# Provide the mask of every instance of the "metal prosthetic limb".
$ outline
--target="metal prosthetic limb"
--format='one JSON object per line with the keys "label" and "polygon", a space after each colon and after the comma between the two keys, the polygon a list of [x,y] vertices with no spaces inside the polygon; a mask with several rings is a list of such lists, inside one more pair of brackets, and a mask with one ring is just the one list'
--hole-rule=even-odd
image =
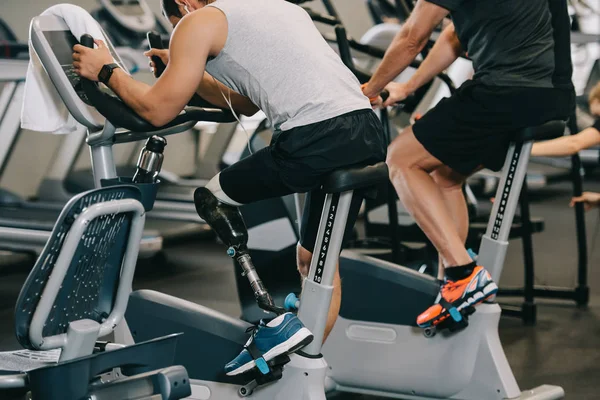
{"label": "metal prosthetic limb", "polygon": [[248,238],[248,232],[238,207],[226,204],[220,201],[214,195],[208,188],[198,188],[194,194],[194,201],[196,210],[199,215],[215,232],[220,239],[228,246],[227,254],[238,262],[241,266],[243,270],[243,275],[248,278],[256,300],[260,308],[278,315],[284,313],[284,309],[276,306],[257,273],[252,262],[247,246]]}

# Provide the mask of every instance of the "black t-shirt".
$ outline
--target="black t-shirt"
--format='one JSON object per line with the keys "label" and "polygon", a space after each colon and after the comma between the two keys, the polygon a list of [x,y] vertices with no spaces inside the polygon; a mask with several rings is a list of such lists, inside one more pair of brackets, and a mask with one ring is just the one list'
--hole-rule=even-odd
{"label": "black t-shirt", "polygon": [[473,61],[475,72],[474,79],[488,85],[500,86],[572,88],[572,69],[570,47],[570,24],[567,8],[567,0],[425,0],[449,10],[455,25],[455,29],[463,47]]}
{"label": "black t-shirt", "polygon": [[595,122],[592,126],[594,128],[600,132],[600,117],[598,117]]}

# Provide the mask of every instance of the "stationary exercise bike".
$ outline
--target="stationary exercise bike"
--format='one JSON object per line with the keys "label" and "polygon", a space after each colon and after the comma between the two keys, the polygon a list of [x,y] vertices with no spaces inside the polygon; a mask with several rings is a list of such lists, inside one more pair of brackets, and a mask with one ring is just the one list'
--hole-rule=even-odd
{"label": "stationary exercise bike", "polygon": [[[298,316],[315,335],[312,343],[287,359],[268,364],[267,375],[254,370],[245,384],[244,377],[230,378],[223,376],[222,366],[237,354],[236,348],[248,337],[241,332],[246,324],[189,302],[152,291],[139,291],[132,294],[126,318],[135,340],[142,340],[173,331],[183,331],[182,349],[175,359],[189,370],[198,399],[233,398],[236,386],[241,397],[323,399],[323,392],[343,391],[415,399],[558,399],[564,396],[563,388],[547,385],[523,392],[518,387],[496,333],[501,310],[497,304],[489,303],[460,312],[443,325],[425,330],[416,327],[416,316],[435,301],[440,286],[435,279],[397,265],[347,251],[343,252],[340,261],[340,272],[344,286],[340,315],[326,343],[320,346],[332,289],[331,284],[349,202],[350,189],[366,196],[373,186],[363,186],[368,179],[371,185],[387,181],[386,167],[382,164],[361,170],[337,172],[323,182],[323,188],[328,194],[317,240],[319,252],[315,252],[300,300],[288,301],[299,307]],[[516,134],[508,152],[501,183],[486,234],[483,239],[479,259],[497,281],[500,277],[508,244],[507,240],[527,166],[532,141],[561,136],[565,123],[554,121],[541,126],[524,129]],[[233,256],[247,254],[238,252],[232,239],[246,236],[218,231]],[[264,298],[254,291],[263,309],[277,310],[264,306]],[[328,218],[333,218],[332,229],[328,229]]]}
{"label": "stationary exercise bike", "polygon": [[[228,399],[251,395],[255,398],[268,399],[325,399],[324,385],[327,366],[320,352],[325,322],[332,289],[331,285],[353,190],[361,191],[388,178],[385,165],[362,169],[336,172],[323,181],[323,188],[329,192],[318,243],[327,250],[325,260],[315,258],[314,262],[324,262],[325,268],[314,275],[305,285],[311,288],[310,293],[304,297],[305,304],[302,318],[315,337],[311,347],[304,349],[305,353],[279,357],[266,363],[267,370],[256,370],[244,376],[226,377],[222,367],[240,352],[248,337],[249,324],[186,301],[152,291],[139,291],[131,294],[125,322],[121,323],[114,332],[117,343],[128,344],[142,342],[144,336],[156,338],[155,332],[164,328],[170,332],[183,333],[175,359],[183,361],[191,367],[192,399]],[[114,144],[142,140],[154,133],[163,135],[183,132],[199,120],[223,121],[229,118],[228,111],[189,107],[172,122],[160,128],[152,126],[135,114],[119,100],[110,94],[100,90],[97,84],[77,77],[72,71],[69,60],[63,58],[78,41],[61,18],[54,16],[40,16],[33,19],[31,26],[31,40],[35,51],[70,113],[87,128],[95,182],[98,187],[122,180],[116,176],[112,155]],[[277,312],[282,311],[265,296],[262,304]],[[147,199],[151,199],[156,187],[146,187]],[[82,44],[93,46],[90,36],[81,39]],[[243,256],[243,249],[237,247],[238,255]],[[106,42],[107,47],[113,52],[112,43]]]}
{"label": "stationary exercise bike", "polygon": [[[531,398],[548,399],[560,398],[564,394],[561,388],[546,386],[521,394],[510,370],[497,336],[497,327],[500,311],[496,304],[481,305],[468,321],[471,326],[461,334],[447,335],[446,331],[428,339],[413,325],[417,314],[433,303],[438,287],[435,280],[396,265],[346,253],[340,263],[345,289],[340,316],[326,344],[321,346],[332,290],[332,283],[352,195],[368,195],[372,187],[387,180],[387,168],[382,164],[361,169],[338,171],[323,180],[322,187],[327,194],[317,240],[319,252],[315,252],[299,307],[299,317],[315,337],[301,352],[262,363],[262,368],[237,377],[226,377],[222,367],[237,355],[248,338],[246,331],[252,325],[190,302],[153,291],[144,290],[131,293],[125,316],[127,323],[119,326],[115,334],[119,343],[136,342],[174,332],[183,332],[175,357],[175,363],[184,365],[191,379],[192,399],[230,399],[242,396],[260,399],[325,399],[325,391],[343,390],[399,397],[473,399]],[[148,136],[137,132],[176,133],[178,125],[183,130],[188,120],[218,116],[221,111],[189,109],[165,127],[155,128],[141,119],[116,98],[101,92],[95,84],[82,81],[86,101],[94,107],[85,106],[54,57],[40,57],[71,112],[82,109],[101,113],[107,120],[90,125],[89,141],[94,166],[111,158],[113,144],[123,140],[139,140]],[[506,249],[507,230],[513,215],[532,140],[559,136],[565,124],[555,122],[538,128],[526,129],[517,136],[511,149],[488,233],[482,246],[480,257],[495,279],[499,278]],[[97,183],[113,177],[114,170],[95,168]],[[233,256],[244,256],[242,242],[228,244],[234,248]],[[34,42],[43,41],[46,36],[39,31]],[[117,127],[133,131],[122,136]],[[32,24],[32,29],[40,29],[40,22]],[[60,19],[47,17],[54,23],[60,24]],[[63,27],[60,37],[70,35]],[[38,47],[52,49],[51,44]],[[457,364],[462,368],[445,368]]]}

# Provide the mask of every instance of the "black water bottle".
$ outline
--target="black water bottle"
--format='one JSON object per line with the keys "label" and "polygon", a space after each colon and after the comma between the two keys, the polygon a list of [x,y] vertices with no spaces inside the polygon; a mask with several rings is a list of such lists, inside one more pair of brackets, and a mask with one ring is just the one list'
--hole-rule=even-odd
{"label": "black water bottle", "polygon": [[137,169],[132,180],[135,183],[155,183],[162,166],[162,164],[164,157],[164,149],[167,144],[166,138],[156,135],[155,135],[148,139],[144,147],[140,153],[137,164]]}

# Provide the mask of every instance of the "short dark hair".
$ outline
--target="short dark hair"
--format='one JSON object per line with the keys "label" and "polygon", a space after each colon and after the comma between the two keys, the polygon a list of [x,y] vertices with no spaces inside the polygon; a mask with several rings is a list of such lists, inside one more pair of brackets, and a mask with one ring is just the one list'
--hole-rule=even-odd
{"label": "short dark hair", "polygon": [[179,6],[176,2],[175,0],[161,0],[161,5],[163,14],[168,18],[173,17],[180,18],[184,17],[180,11]]}

